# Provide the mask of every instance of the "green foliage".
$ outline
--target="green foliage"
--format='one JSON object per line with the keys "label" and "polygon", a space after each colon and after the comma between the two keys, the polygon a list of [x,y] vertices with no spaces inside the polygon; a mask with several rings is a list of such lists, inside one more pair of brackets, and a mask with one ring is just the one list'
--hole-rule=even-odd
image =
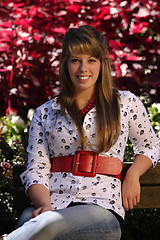
{"label": "green foliage", "polygon": [[130,211],[129,210],[126,214],[125,219],[125,236],[127,240],[136,240],[134,239],[141,240],[159,240],[160,232],[160,228],[158,227],[160,223],[160,209],[135,209]]}
{"label": "green foliage", "polygon": [[157,134],[158,138],[160,138],[160,103],[158,104],[153,103],[151,106],[152,107],[148,107],[149,117],[151,122],[156,134]]}
{"label": "green foliage", "polygon": [[[0,185],[0,234],[12,231],[15,228],[18,215],[15,211],[13,205],[13,198],[12,175],[12,168],[13,164],[21,164],[26,163],[27,159],[27,155],[26,150],[28,139],[28,131],[30,123],[29,118],[25,121],[19,116],[12,115],[8,115],[0,118],[0,180],[1,178]],[[160,222],[160,209],[138,209],[127,212],[126,217],[126,222],[125,231],[127,235],[127,239],[130,240],[139,239],[143,240],[147,239],[147,240],[151,239],[158,240],[159,234],[160,232],[157,228],[157,226]],[[158,137],[160,138],[160,104],[154,104],[147,108],[149,117],[151,121],[153,127]],[[129,140],[125,152],[125,161],[133,161],[134,153],[132,145]],[[4,226],[8,225],[9,222],[10,227],[5,230]],[[33,113],[33,109],[30,117],[31,118]]]}
{"label": "green foliage", "polygon": [[7,226],[10,222],[9,227],[7,227],[7,231],[12,231],[15,226],[17,218],[17,215],[13,207],[13,197],[12,176],[12,170],[13,164],[21,164],[26,163],[27,159],[27,154],[26,150],[28,138],[28,130],[30,123],[29,119],[25,122],[21,117],[12,115],[8,115],[0,118],[0,236],[4,231],[4,226]]}
{"label": "green foliage", "polygon": [[[56,95],[59,89],[58,67],[61,50],[61,42],[65,32],[68,28],[84,24],[88,24],[94,26],[104,34],[108,42],[110,56],[113,61],[113,74],[115,82],[118,88],[130,90],[137,95],[147,92],[153,102],[159,100],[159,61],[159,33],[160,35],[159,20],[160,22],[158,0],[154,0],[148,1],[144,0],[138,1],[133,0],[125,1],[114,0],[104,1],[91,0],[87,1],[77,0],[60,1],[56,0],[28,0],[24,1],[20,0],[12,1],[4,0],[0,2],[0,75],[0,87],[1,93],[0,97],[1,107],[0,117],[7,113],[12,114],[0,118],[0,235],[4,226],[7,225],[7,231],[10,231],[9,227],[15,222],[16,216],[13,209],[12,168],[13,164],[21,163],[25,163],[27,159],[26,148],[27,144],[29,121],[25,121],[18,116],[12,116],[15,111],[25,118],[29,108],[35,108]],[[158,137],[160,137],[160,112],[159,105],[152,104],[148,109],[149,116],[153,127]],[[129,219],[130,225],[137,225],[131,230],[144,232],[139,223],[140,213],[132,211]],[[125,161],[133,161],[134,151],[130,142],[128,141],[125,153]],[[146,216],[147,221],[153,222],[150,217],[150,221]],[[130,240],[134,239],[130,236]]]}
{"label": "green foliage", "polygon": [[25,123],[25,122],[20,116],[16,116],[6,115],[8,116],[1,117],[0,120],[0,161],[3,162],[8,162],[12,165],[14,163],[23,163],[25,162],[27,158],[26,151],[27,142],[28,134],[29,122]]}

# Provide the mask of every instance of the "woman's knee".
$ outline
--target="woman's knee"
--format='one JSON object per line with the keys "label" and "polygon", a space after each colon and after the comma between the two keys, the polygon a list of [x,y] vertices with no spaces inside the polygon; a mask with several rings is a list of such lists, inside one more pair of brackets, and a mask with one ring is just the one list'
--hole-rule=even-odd
{"label": "woman's knee", "polygon": [[22,212],[22,213],[18,221],[17,228],[22,226],[25,222],[29,221],[32,217],[32,213],[36,208],[32,205],[28,207]]}

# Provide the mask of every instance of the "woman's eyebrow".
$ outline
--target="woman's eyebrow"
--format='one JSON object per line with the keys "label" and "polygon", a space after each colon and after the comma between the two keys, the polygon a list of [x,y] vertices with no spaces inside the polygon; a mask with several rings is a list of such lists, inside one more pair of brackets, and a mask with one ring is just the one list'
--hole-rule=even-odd
{"label": "woman's eyebrow", "polygon": [[71,55],[69,56],[73,58],[79,58],[77,56]]}

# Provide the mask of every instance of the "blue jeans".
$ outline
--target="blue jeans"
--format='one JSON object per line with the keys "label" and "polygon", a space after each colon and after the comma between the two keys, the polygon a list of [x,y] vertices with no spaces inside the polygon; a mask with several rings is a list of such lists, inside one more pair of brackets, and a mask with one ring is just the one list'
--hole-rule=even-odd
{"label": "blue jeans", "polygon": [[59,210],[49,211],[41,214],[35,218],[33,218],[24,224],[24,225],[8,235],[7,240],[69,240],[119,240],[121,237],[121,230],[119,222],[115,216],[109,211],[97,205],[93,204],[88,204],[84,205],[79,205]]}
{"label": "blue jeans", "polygon": [[32,219],[32,213],[36,208],[32,205],[31,205],[25,209],[21,215],[18,221],[17,228],[21,227],[23,224],[31,219]]}

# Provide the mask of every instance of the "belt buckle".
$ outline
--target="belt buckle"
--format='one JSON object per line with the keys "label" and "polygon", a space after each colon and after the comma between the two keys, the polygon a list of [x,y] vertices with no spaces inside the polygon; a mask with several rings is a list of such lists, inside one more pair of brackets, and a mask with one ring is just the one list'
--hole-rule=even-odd
{"label": "belt buckle", "polygon": [[[96,168],[97,164],[98,154],[94,153],[96,152],[90,151],[76,151],[74,157],[72,169],[72,174],[78,176],[93,177],[97,176],[96,175]],[[79,171],[78,167],[79,169],[80,159],[81,155],[91,155],[93,156],[92,167],[92,168],[91,172],[85,172]]]}

